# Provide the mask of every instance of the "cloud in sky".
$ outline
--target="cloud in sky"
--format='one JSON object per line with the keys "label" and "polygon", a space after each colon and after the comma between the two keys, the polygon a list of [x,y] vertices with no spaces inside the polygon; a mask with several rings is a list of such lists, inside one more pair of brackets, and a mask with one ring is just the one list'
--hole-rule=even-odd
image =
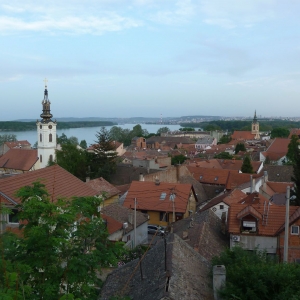
{"label": "cloud in sky", "polygon": [[[214,115],[223,111],[225,115],[248,115],[249,106],[261,107],[266,99],[273,99],[274,105],[265,107],[263,115],[275,115],[283,98],[286,105],[280,109],[280,114],[292,115],[300,94],[299,79],[300,57],[299,21],[300,1],[258,0],[196,0],[55,0],[46,2],[38,0],[3,0],[0,5],[0,32],[2,44],[0,51],[0,87],[8,105],[5,112],[0,111],[0,118],[18,118],[14,109],[20,98],[31,103],[39,90],[43,77],[48,77],[52,92],[61,105],[69,107],[70,98],[77,103],[69,113],[80,117],[80,104],[84,98],[85,111],[89,111],[92,117],[96,111],[102,112],[105,104],[105,113],[120,116],[130,110],[130,115],[141,115],[150,116],[157,113],[158,107],[166,117],[169,112],[181,114],[203,112]],[[193,103],[193,110],[179,103]],[[24,110],[30,115],[32,111],[29,105]],[[244,107],[239,104],[244,101],[248,103]],[[117,107],[127,107],[118,112]],[[225,98],[229,105],[224,107]]]}

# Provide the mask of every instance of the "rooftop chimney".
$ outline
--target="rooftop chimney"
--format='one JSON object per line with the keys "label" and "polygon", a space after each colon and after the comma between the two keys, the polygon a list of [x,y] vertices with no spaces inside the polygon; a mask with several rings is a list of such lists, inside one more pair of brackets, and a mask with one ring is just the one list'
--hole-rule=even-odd
{"label": "rooftop chimney", "polygon": [[156,186],[160,185],[160,181],[158,177],[156,175],[155,180],[155,185],[158,185]]}
{"label": "rooftop chimney", "polygon": [[140,173],[139,176],[139,181],[144,181],[143,173]]}

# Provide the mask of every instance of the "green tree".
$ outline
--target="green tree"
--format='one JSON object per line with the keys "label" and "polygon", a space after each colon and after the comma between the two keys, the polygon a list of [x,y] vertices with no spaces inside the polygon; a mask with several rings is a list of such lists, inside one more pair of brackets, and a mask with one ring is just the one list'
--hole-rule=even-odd
{"label": "green tree", "polygon": [[299,145],[300,145],[299,141],[299,137],[296,135],[292,135],[290,142],[288,146],[288,151],[286,155],[288,165],[289,164],[294,164],[296,160],[296,156],[298,155],[299,149]]}
{"label": "green tree", "polygon": [[78,149],[76,145],[71,143],[64,143],[62,144],[61,145],[61,150],[57,150],[56,153],[56,163],[69,172],[78,178],[84,181],[86,180],[88,166],[90,162],[90,157],[88,153],[84,150],[80,149]]}
{"label": "green tree", "polygon": [[291,196],[294,196],[294,201],[299,207],[300,203],[300,153],[298,137],[299,136],[293,135],[290,142],[288,146],[288,151],[287,155],[288,161],[292,163],[293,167],[293,174],[292,178],[291,178],[295,185],[294,189],[292,190],[291,191]]}
{"label": "green tree", "polygon": [[179,128],[179,131],[195,131],[195,128],[189,127],[182,127],[184,128]]}
{"label": "green tree", "polygon": [[81,140],[80,144],[79,144],[81,148],[86,149],[87,148],[87,144],[86,140]]}
{"label": "green tree", "polygon": [[248,155],[246,155],[243,162],[241,169],[242,173],[248,173],[252,174],[253,172],[253,168],[251,162],[250,156]]}
{"label": "green tree", "polygon": [[246,151],[245,144],[243,143],[237,143],[236,147],[235,148],[235,154],[236,154],[240,151]]}
{"label": "green tree", "polygon": [[17,136],[14,134],[3,134],[1,135],[0,136],[0,145],[1,145],[6,142],[13,142],[17,141]]}
{"label": "green tree", "polygon": [[61,144],[60,145],[68,143],[68,138],[63,132],[62,135],[58,137],[57,138],[57,144]]}
{"label": "green tree", "polygon": [[204,125],[204,130],[207,131],[217,131],[221,130],[221,127],[215,124],[209,124],[205,126]]}
{"label": "green tree", "polygon": [[[10,277],[12,287],[16,287],[14,299],[28,299],[32,300],[45,299],[49,300],[78,298],[83,299],[97,299],[101,282],[98,277],[102,267],[117,264],[117,258],[122,252],[121,244],[111,242],[107,239],[108,235],[106,226],[97,210],[102,201],[101,197],[75,197],[71,199],[59,199],[53,202],[43,184],[35,182],[30,186],[24,187],[17,192],[17,196],[21,199],[21,203],[18,207],[19,211],[18,217],[22,224],[23,237],[19,237],[13,234],[6,234],[2,236],[3,245],[2,260],[4,257],[6,266],[1,274],[2,281],[0,281],[3,290],[3,273],[7,286],[7,278]],[[22,297],[18,296],[18,286],[20,295],[22,290]],[[0,293],[1,299],[11,299],[3,297]]]}
{"label": "green tree", "polygon": [[285,138],[289,136],[289,132],[290,133],[288,129],[283,127],[277,127],[273,129],[272,128],[271,135],[271,139],[273,139],[277,137],[281,138]]}
{"label": "green tree", "polygon": [[231,140],[231,136],[230,135],[226,135],[226,134],[222,136],[219,141],[218,144],[226,144],[230,142]]}
{"label": "green tree", "polygon": [[227,152],[222,152],[214,156],[214,158],[223,159],[232,159],[233,157],[232,155]]}
{"label": "green tree", "polygon": [[72,137],[68,138],[68,142],[72,144],[77,146],[78,144],[79,146],[78,138],[74,136],[70,136]]}
{"label": "green tree", "polygon": [[167,133],[171,131],[168,127],[162,127],[157,130],[157,134],[160,135],[162,133]]}
{"label": "green tree", "polygon": [[171,158],[171,163],[172,165],[181,164],[185,162],[183,161],[187,160],[187,157],[185,155],[181,154],[174,156]]}
{"label": "green tree", "polygon": [[97,141],[94,147],[94,152],[95,152],[92,156],[91,171],[98,177],[102,177],[109,181],[111,175],[115,173],[116,170],[117,156],[116,148],[114,144],[109,131],[105,127],[101,127],[100,131],[96,133]]}
{"label": "green tree", "polygon": [[300,264],[279,264],[276,260],[269,257],[265,252],[253,251],[246,251],[239,247],[233,247],[222,252],[220,256],[212,258],[212,265],[224,265],[226,268],[226,285],[220,290],[220,296],[225,300],[239,299],[248,300],[292,300],[300,299],[300,292],[299,288],[300,280]]}

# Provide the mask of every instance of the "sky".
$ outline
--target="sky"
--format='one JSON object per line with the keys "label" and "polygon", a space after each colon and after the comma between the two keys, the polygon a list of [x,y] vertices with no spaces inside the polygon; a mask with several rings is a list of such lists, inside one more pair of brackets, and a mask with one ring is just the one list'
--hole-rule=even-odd
{"label": "sky", "polygon": [[48,80],[49,99],[54,117],[176,117],[192,115],[253,116],[255,108],[259,117],[300,117],[300,0],[177,0],[51,0],[0,0],[0,94],[1,100],[0,121],[28,118],[39,119],[44,90],[44,77]]}

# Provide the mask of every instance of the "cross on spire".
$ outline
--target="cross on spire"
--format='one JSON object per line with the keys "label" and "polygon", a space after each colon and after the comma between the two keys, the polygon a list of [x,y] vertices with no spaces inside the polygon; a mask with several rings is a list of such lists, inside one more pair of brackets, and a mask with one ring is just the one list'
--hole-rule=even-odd
{"label": "cross on spire", "polygon": [[47,88],[47,84],[48,80],[46,78],[43,80],[45,83],[45,88]]}

